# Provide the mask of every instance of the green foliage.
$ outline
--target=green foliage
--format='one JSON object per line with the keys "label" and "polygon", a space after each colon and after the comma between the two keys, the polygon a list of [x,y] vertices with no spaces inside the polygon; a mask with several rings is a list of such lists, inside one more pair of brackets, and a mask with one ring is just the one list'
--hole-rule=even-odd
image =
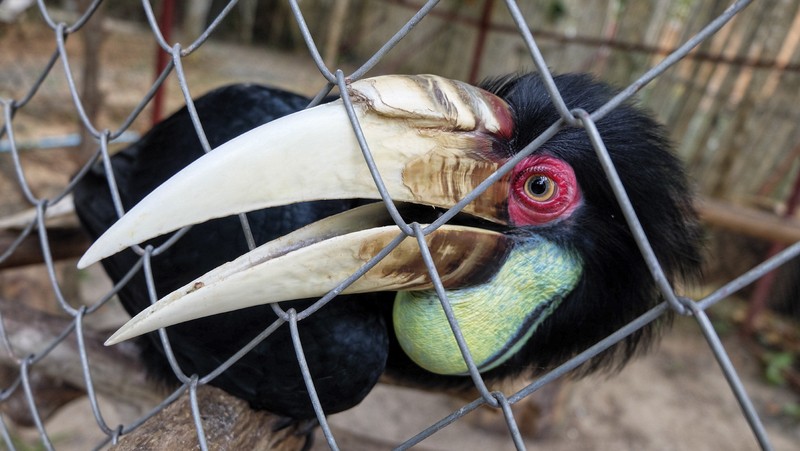
{"label": "green foliage", "polygon": [[788,416],[797,421],[800,421],[800,403],[796,402],[789,402],[782,405],[782,413],[787,416]]}
{"label": "green foliage", "polygon": [[790,352],[770,352],[765,355],[766,362],[765,375],[768,382],[774,385],[784,385],[786,381],[784,374],[786,370],[790,369],[792,367],[794,360],[794,355]]}
{"label": "green foliage", "polygon": [[552,0],[547,6],[546,14],[549,22],[553,23],[557,22],[563,18],[569,13],[566,6],[562,0]]}

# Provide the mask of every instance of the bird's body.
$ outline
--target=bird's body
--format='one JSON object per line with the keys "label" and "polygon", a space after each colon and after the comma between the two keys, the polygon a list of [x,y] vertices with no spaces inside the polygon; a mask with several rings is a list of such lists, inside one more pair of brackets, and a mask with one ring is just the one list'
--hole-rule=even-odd
{"label": "bird's body", "polygon": [[[436,236],[450,246],[466,239],[466,258],[436,268],[445,276],[465,266],[467,276],[444,283],[478,367],[489,380],[544,370],[585,349],[661,301],[584,130],[567,127],[516,166],[498,185],[497,191],[478,198],[451,222],[458,225],[432,234],[432,253],[437,254]],[[331,413],[351,407],[363,398],[383,371],[416,384],[467,387],[471,382],[422,265],[404,263],[399,271],[420,271],[415,278],[403,278],[391,271],[383,274],[403,280],[381,288],[381,281],[338,297],[300,323],[301,340],[324,411]],[[408,205],[426,197],[420,194],[401,201],[401,211],[408,222],[432,223],[449,203],[459,199],[483,179],[559,119],[538,75],[521,75],[488,81],[465,108],[454,101],[445,108],[448,129],[441,133],[428,109],[394,108],[395,93],[379,84],[359,86],[356,98],[366,98],[364,127],[372,127],[370,112],[379,111],[376,121],[393,121],[395,116],[409,117],[401,126],[426,130],[408,135],[411,143],[427,139],[440,133],[455,137],[442,145],[479,146],[479,150],[463,149],[476,166],[454,163],[452,176],[448,164],[463,157],[436,150],[402,163],[401,180],[408,190],[427,183],[457,191],[428,202],[436,208]],[[673,280],[696,271],[699,262],[699,234],[687,181],[658,124],[636,108],[625,104],[604,117],[597,125],[667,277]],[[217,305],[216,286],[242,290],[252,297],[242,306],[298,298],[259,299],[279,290],[275,281],[248,276],[255,264],[239,259],[226,269],[210,270],[248,251],[238,218],[230,217],[196,225],[164,254],[152,258],[157,295],[168,297],[158,305],[196,297],[195,305]],[[294,257],[344,240],[360,248],[355,268],[366,261],[364,239],[356,240],[354,232],[375,234],[388,220],[354,225],[345,219],[314,222],[364,203],[347,197],[358,189],[346,186],[317,198],[299,194],[299,200],[332,199],[312,202],[261,204],[270,208],[248,213],[257,244],[277,239],[306,224],[319,224],[326,237],[310,239],[290,237],[265,247],[265,266],[305,266],[310,258],[317,268],[347,266],[335,259],[351,254],[338,249],[319,265],[320,257]],[[286,324],[213,383],[257,407],[295,418],[313,417]],[[184,108],[111,160],[126,210],[203,153]],[[168,327],[173,348],[185,372],[203,374],[212,370],[276,319],[270,308],[261,305]],[[308,99],[257,86],[234,86],[214,91],[194,103],[213,148],[254,127],[305,107]],[[76,206],[82,220],[95,238],[117,221],[102,170],[83,178],[76,190]],[[556,83],[569,107],[595,111],[614,95],[612,89],[584,75],[557,76]],[[654,329],[647,327],[588,364],[587,371],[627,360]],[[141,272],[119,294],[128,312],[134,315],[150,305]],[[108,274],[117,282],[139,258],[129,250],[103,259]],[[157,337],[150,333],[144,355],[157,372],[170,374]],[[311,282],[322,274],[299,271],[309,282],[302,298],[316,299],[330,289],[324,282],[319,289]],[[414,146],[373,137],[371,147],[397,147],[399,153]],[[435,85],[439,79],[398,77],[402,81]],[[449,87],[437,87],[434,103],[447,101]],[[243,137],[218,151],[234,153],[248,138]],[[476,122],[463,120],[466,107],[477,109]],[[307,301],[281,302],[283,308],[308,306]],[[162,227],[168,231],[198,220],[187,220]],[[321,107],[308,114],[320,115],[338,107]],[[296,134],[323,133],[310,126]],[[495,243],[485,249],[476,244],[480,239]],[[298,180],[297,192],[313,190]],[[381,173],[392,183],[387,162]],[[329,148],[312,149],[322,159]],[[264,168],[279,177],[281,169]],[[343,231],[326,233],[337,226]]]}
{"label": "bird's body", "polygon": [[[324,406],[331,411],[344,410],[362,399],[376,382],[385,364],[387,340],[386,326],[381,316],[369,313],[361,303],[338,303],[325,309],[325,314],[305,319],[300,330],[304,348],[316,358],[309,361]],[[314,415],[295,355],[288,328],[284,326],[211,383],[249,402],[254,408],[270,410],[290,417],[310,418]],[[112,165],[123,206],[127,211],[154,189],[203,154],[203,149],[194,131],[187,109],[183,108],[155,127],[138,142],[113,156]],[[204,375],[215,369],[275,320],[276,316],[270,306],[259,306],[198,321],[171,329],[169,335],[176,357],[184,373]],[[157,296],[167,294],[214,268],[249,251],[240,220],[235,216],[197,225],[165,252],[151,259]],[[303,109],[310,100],[281,90],[255,85],[232,85],[215,90],[197,100],[195,105],[212,148],[262,124]],[[256,244],[261,244],[290,232],[298,227],[351,208],[353,201],[322,201],[288,205],[248,214]],[[75,188],[76,212],[92,238],[97,238],[118,220],[102,164],[98,164]],[[158,334],[152,333],[140,340],[142,358],[156,379],[173,383],[177,381],[167,361]],[[118,292],[119,298],[129,314],[134,315],[151,304],[143,271],[138,271],[131,281]],[[129,249],[103,261],[104,269],[115,283],[123,278],[140,257]],[[309,302],[284,303],[301,311]],[[335,348],[336,344],[347,348],[347,353]],[[165,241],[157,238],[153,244]]]}

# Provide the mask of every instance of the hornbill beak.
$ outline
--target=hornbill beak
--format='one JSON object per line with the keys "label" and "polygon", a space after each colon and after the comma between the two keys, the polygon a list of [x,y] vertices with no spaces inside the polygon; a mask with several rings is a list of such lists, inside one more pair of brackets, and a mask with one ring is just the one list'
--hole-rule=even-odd
{"label": "hornbill beak", "polygon": [[[194,162],[147,196],[97,240],[79,261],[78,267],[83,268],[133,245],[188,225],[253,210],[306,201],[328,199],[380,198],[341,101],[336,101],[287,116],[258,127],[228,142]],[[378,169],[392,199],[448,208],[467,194],[502,164],[492,157],[493,140],[510,134],[513,123],[507,104],[500,98],[473,86],[435,76],[383,76],[354,82],[347,86],[356,114]],[[497,184],[468,206],[463,211],[494,222],[505,223],[507,190]]]}
{"label": "hornbill beak", "polygon": [[[252,210],[318,199],[380,198],[341,100],[283,117],[241,135],[192,163],[142,200],[94,243],[77,265],[82,268],[132,245],[187,225]],[[352,82],[348,89],[357,117],[377,167],[392,199],[402,206],[406,202],[449,209],[502,165],[508,156],[500,156],[494,146],[511,135],[513,124],[510,108],[503,100],[479,88],[434,76],[386,76]],[[206,274],[141,312],[112,336],[105,344],[113,344],[166,326],[219,313],[272,302],[319,297],[337,287],[341,281],[363,266],[400,235],[381,202],[326,218],[266,244]],[[513,248],[512,239],[498,232],[472,227],[445,224],[425,238],[445,288],[460,288],[484,282],[495,273],[498,266]],[[395,249],[341,293],[432,289],[432,284],[415,238],[407,236]],[[508,224],[508,176],[504,176],[465,207],[463,212],[502,227]]]}

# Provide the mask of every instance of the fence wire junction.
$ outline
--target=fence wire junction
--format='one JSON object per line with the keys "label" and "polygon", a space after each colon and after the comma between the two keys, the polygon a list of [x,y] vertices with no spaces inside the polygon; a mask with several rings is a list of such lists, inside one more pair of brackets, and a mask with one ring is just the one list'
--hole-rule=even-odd
{"label": "fence wire junction", "polygon": [[[347,93],[346,83],[363,77],[437,6],[438,1],[430,0],[373,55],[356,70],[348,74],[339,69],[327,67],[313,38],[297,0],[290,0],[289,5],[309,52],[325,83],[310,105],[316,105],[336,87],[341,95],[355,134],[381,197],[398,228],[397,237],[371,261],[305,311],[285,310],[273,304],[278,319],[217,369],[207,375],[188,375],[183,372],[172,354],[168,338],[162,329],[160,336],[175,375],[184,384],[145,415],[127,425],[108,425],[97,401],[91,361],[84,338],[85,320],[106,304],[136,272],[143,270],[152,302],[158,300],[149,260],[171,246],[186,231],[179,231],[160,247],[133,247],[141,258],[120,283],[90,306],[77,306],[64,296],[57,280],[45,217],[47,210],[65,201],[77,182],[97,160],[103,161],[117,212],[121,216],[124,212],[110,165],[109,145],[124,134],[169,77],[174,74],[184,98],[197,135],[206,153],[211,149],[193,103],[183,61],[204,44],[238,2],[230,1],[197,39],[185,46],[167,41],[161,31],[151,3],[145,0],[142,7],[157,44],[171,57],[166,67],[124,122],[116,130],[98,129],[86,113],[65,45],[68,36],[77,32],[89,21],[102,2],[95,0],[73,25],[55,21],[43,1],[38,2],[39,13],[54,33],[56,48],[47,64],[26,94],[18,99],[0,98],[3,109],[3,122],[0,137],[7,139],[16,177],[26,200],[36,209],[36,218],[27,225],[10,247],[0,253],[0,263],[12,256],[29,236],[37,236],[58,306],[74,320],[52,342],[44,343],[36,354],[19,355],[6,334],[4,319],[0,317],[0,334],[7,352],[18,362],[18,377],[0,392],[0,402],[4,402],[21,389],[45,449],[55,448],[41,418],[31,382],[32,369],[64,340],[77,340],[85,386],[98,428],[107,436],[97,448],[116,442],[121,435],[131,432],[188,391],[200,449],[209,449],[197,396],[197,387],[209,383],[279,327],[289,327],[296,355],[322,431],[331,449],[339,448],[320,405],[298,334],[298,323],[314,313],[376,264],[408,236],[416,239],[446,315],[480,397],[398,445],[396,449],[408,449],[481,406],[490,406],[503,411],[509,434],[517,449],[524,449],[525,445],[510,406],[577,367],[671,310],[695,318],[761,449],[772,449],[765,429],[705,310],[800,254],[800,243],[796,243],[705,297],[697,300],[676,295],[663,272],[640,225],[595,124],[601,118],[627,100],[716,32],[753,1],[741,0],[733,3],[718,17],[596,111],[569,110],[557,89],[546,62],[516,2],[507,0],[506,6],[522,37],[534,65],[545,81],[548,91],[561,118],[435,222],[426,227],[404,221],[383,184]],[[587,133],[618,199],[641,252],[666,301],[580,354],[515,393],[507,394],[489,389],[481,377],[465,343],[423,237],[446,223],[490,186],[564,127],[582,127]],[[70,94],[83,126],[96,141],[98,150],[60,194],[47,198],[36,197],[27,180],[13,127],[15,113],[26,106],[37,93],[55,65],[63,65]],[[0,416],[0,428],[6,447],[16,449],[6,420]],[[239,215],[250,249],[256,247],[246,216]]]}

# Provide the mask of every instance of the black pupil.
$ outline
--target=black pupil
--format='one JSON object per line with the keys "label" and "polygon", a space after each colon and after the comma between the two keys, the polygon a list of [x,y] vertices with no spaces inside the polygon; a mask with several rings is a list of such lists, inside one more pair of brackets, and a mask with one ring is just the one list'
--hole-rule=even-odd
{"label": "black pupil", "polygon": [[547,193],[549,188],[549,179],[542,175],[531,178],[529,182],[529,191],[532,195],[537,196],[541,196]]}

